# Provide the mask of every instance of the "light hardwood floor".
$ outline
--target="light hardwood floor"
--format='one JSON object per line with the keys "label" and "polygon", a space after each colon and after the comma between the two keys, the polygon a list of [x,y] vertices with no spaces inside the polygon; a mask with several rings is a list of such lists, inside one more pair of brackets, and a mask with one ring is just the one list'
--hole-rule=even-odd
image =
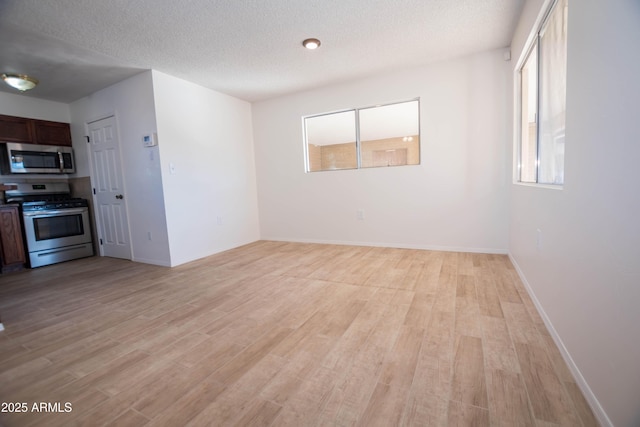
{"label": "light hardwood floor", "polygon": [[[262,241],[171,269],[106,258],[90,258],[0,277],[0,313],[6,330],[0,333],[0,402],[28,403],[27,413],[0,413],[0,424],[7,426],[378,426],[593,426],[598,424],[506,256]],[[71,403],[71,412],[31,412],[33,402]]]}

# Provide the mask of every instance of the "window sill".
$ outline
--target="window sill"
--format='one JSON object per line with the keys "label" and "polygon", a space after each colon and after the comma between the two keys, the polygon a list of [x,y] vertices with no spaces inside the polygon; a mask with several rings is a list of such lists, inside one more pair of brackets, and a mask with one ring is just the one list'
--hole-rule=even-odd
{"label": "window sill", "polygon": [[554,190],[563,190],[563,185],[543,184],[533,183],[529,183],[514,181],[513,184],[517,186],[527,187],[540,188]]}

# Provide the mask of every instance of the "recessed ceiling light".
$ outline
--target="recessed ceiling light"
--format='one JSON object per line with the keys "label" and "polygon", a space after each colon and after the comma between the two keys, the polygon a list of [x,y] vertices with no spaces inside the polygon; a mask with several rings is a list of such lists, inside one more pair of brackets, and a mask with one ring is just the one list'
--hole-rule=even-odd
{"label": "recessed ceiling light", "polygon": [[318,48],[321,44],[320,40],[319,40],[315,38],[308,38],[310,39],[305,39],[302,43],[305,48],[312,50]]}
{"label": "recessed ceiling light", "polygon": [[1,77],[8,85],[23,92],[34,88],[38,84],[38,80],[32,77],[26,75],[18,74],[2,74]]}

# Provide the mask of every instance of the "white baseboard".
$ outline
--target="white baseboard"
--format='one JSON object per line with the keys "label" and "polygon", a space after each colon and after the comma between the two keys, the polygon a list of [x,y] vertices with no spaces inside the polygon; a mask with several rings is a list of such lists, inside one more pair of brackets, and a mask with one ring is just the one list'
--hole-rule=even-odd
{"label": "white baseboard", "polygon": [[269,241],[300,243],[310,243],[336,245],[356,246],[375,247],[380,247],[406,249],[429,250],[433,251],[454,252],[480,253],[491,254],[498,254],[505,255],[508,253],[506,249],[496,248],[475,248],[450,246],[428,245],[420,245],[397,243],[360,242],[356,241],[325,240],[319,239],[300,239],[288,238],[266,237],[261,237],[260,240]]}
{"label": "white baseboard", "polygon": [[532,288],[528,282],[523,272],[511,254],[508,255],[535,306],[558,348],[563,358],[574,377],[578,386],[584,395],[594,414],[603,427],[614,427],[614,426],[587,383],[568,351],[536,296]]}
{"label": "white baseboard", "polygon": [[139,258],[133,257],[131,261],[136,262],[148,264],[159,266],[167,267],[171,267],[170,263],[166,261],[162,260],[147,259],[143,258]]}

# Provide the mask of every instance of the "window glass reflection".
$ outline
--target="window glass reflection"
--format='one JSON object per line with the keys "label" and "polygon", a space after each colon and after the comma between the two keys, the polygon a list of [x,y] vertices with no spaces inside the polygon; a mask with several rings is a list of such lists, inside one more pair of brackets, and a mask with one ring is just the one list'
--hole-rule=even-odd
{"label": "window glass reflection", "polygon": [[420,163],[419,107],[417,101],[400,103],[364,109],[359,110],[361,152],[361,168],[409,165],[416,165]]}
{"label": "window glass reflection", "polygon": [[307,143],[308,171],[321,171],[357,168],[356,130],[355,110],[305,118],[305,126]]}
{"label": "window glass reflection", "polygon": [[410,101],[313,116],[304,118],[306,163],[308,172],[347,169],[412,165],[420,164],[420,140],[419,99]]}

